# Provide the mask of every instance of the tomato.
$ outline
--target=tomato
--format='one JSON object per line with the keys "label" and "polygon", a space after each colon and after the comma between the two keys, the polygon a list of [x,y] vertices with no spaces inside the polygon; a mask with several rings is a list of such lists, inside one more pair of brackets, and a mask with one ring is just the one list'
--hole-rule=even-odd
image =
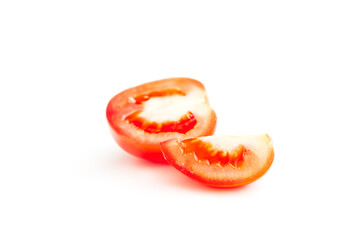
{"label": "tomato", "polygon": [[183,140],[173,139],[161,143],[162,150],[166,160],[179,171],[191,178],[207,185],[221,187],[231,187],[238,186],[250,183],[258,179],[265,174],[272,164],[274,157],[274,152],[271,140],[267,134],[259,135],[237,136],[212,136],[195,138]]}
{"label": "tomato", "polygon": [[216,114],[210,106],[208,100],[203,84],[196,80],[187,78],[171,78],[147,83],[126,90],[113,97],[108,104],[106,112],[107,119],[110,126],[113,137],[120,147],[129,153],[139,157],[155,161],[165,161],[161,152],[160,142],[173,138],[182,139],[211,135],[214,133],[216,124]]}

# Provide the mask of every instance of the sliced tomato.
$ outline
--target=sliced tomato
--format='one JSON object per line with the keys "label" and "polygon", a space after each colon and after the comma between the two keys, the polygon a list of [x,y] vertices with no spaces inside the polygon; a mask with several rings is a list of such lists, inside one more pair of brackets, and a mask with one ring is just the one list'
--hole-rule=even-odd
{"label": "sliced tomato", "polygon": [[165,158],[169,163],[181,172],[193,179],[210,186],[225,187],[231,187],[243,185],[250,183],[258,179],[267,172],[273,162],[274,156],[274,152],[271,140],[266,133],[261,135],[235,136],[212,136],[195,138],[184,140],[173,139],[161,143],[162,150]]}
{"label": "sliced tomato", "polygon": [[211,135],[214,133],[216,124],[216,116],[214,111],[209,105],[205,89],[202,83],[196,80],[187,78],[171,78],[147,83],[139,86],[128,89],[118,94],[112,98],[108,104],[106,114],[114,138],[120,147],[131,154],[143,158],[155,161],[165,161],[161,152],[160,142],[173,138],[182,139]]}

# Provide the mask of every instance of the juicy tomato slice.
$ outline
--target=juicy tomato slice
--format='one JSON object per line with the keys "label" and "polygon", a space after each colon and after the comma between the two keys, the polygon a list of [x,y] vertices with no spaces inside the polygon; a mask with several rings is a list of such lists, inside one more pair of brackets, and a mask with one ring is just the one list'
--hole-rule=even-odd
{"label": "juicy tomato slice", "polygon": [[168,162],[178,170],[191,178],[207,185],[221,187],[231,187],[243,185],[250,183],[258,179],[265,174],[272,164],[274,157],[274,152],[271,140],[267,134],[259,135],[235,136],[212,136],[187,139],[182,141],[177,139],[172,139],[161,143],[161,147],[165,158]]}
{"label": "juicy tomato slice", "polygon": [[176,138],[181,140],[185,139],[211,135],[214,133],[216,124],[216,114],[210,106],[208,100],[203,84],[196,80],[187,78],[171,78],[147,83],[139,86],[128,89],[118,94],[112,98],[108,104],[106,112],[107,118],[114,138],[118,145],[131,154],[143,158],[155,161],[165,161],[161,152],[160,143],[169,139]]}

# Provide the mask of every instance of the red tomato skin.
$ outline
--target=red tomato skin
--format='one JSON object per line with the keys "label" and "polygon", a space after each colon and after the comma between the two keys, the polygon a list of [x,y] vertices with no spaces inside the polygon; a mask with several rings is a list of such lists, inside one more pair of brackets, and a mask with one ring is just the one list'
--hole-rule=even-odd
{"label": "red tomato skin", "polygon": [[[187,78],[170,78],[147,83],[126,90],[113,97],[108,104],[106,112],[107,119],[110,126],[110,130],[113,137],[117,144],[124,150],[134,156],[156,162],[167,163],[163,156],[160,145],[160,142],[168,140],[163,138],[156,142],[147,142],[130,136],[133,127],[126,124],[118,117],[132,111],[132,106],[128,106],[126,102],[129,97],[132,97],[137,94],[141,95],[145,91],[150,91],[151,89],[158,90],[159,86],[163,85],[170,86],[175,85],[185,92],[192,86],[195,86],[205,91],[203,84],[196,80]],[[212,108],[206,121],[207,124],[202,124],[202,122],[198,120],[199,123],[191,133],[180,135],[183,139],[187,138],[212,135],[216,128],[217,116]],[[206,102],[208,103],[207,97]]]}
{"label": "red tomato skin", "polygon": [[[255,181],[264,175],[269,169],[272,164],[274,157],[274,150],[272,145],[270,149],[270,153],[268,157],[267,164],[259,171],[251,177],[243,178],[240,177],[236,178],[219,179],[215,177],[212,178],[206,177],[200,172],[192,171],[189,165],[196,164],[201,164],[194,159],[194,155],[190,154],[184,155],[182,150],[180,146],[181,141],[175,139],[171,139],[161,143],[161,147],[164,157],[169,164],[178,170],[185,175],[199,182],[208,186],[221,188],[236,187],[244,185],[251,183]],[[216,170],[214,172],[214,177],[216,174]],[[185,163],[183,166],[180,162]],[[218,168],[216,166],[214,169]]]}

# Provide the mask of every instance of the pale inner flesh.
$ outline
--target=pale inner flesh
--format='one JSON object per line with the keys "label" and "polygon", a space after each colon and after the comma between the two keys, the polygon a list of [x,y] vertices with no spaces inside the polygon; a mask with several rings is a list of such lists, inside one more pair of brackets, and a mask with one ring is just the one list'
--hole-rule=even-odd
{"label": "pale inner flesh", "polygon": [[268,154],[268,144],[271,140],[267,134],[262,134],[258,135],[254,135],[234,136],[217,136],[199,137],[204,142],[211,144],[213,148],[219,151],[229,152],[230,153],[235,150],[241,145],[257,154],[260,159],[266,159]]}
{"label": "pale inner flesh", "polygon": [[161,122],[176,121],[182,117],[189,112],[196,111],[199,105],[206,104],[206,96],[202,91],[195,89],[186,95],[187,96],[176,95],[160,97],[153,97],[143,103],[144,107],[143,111],[140,112],[139,116],[145,118],[149,121],[161,123]]}

